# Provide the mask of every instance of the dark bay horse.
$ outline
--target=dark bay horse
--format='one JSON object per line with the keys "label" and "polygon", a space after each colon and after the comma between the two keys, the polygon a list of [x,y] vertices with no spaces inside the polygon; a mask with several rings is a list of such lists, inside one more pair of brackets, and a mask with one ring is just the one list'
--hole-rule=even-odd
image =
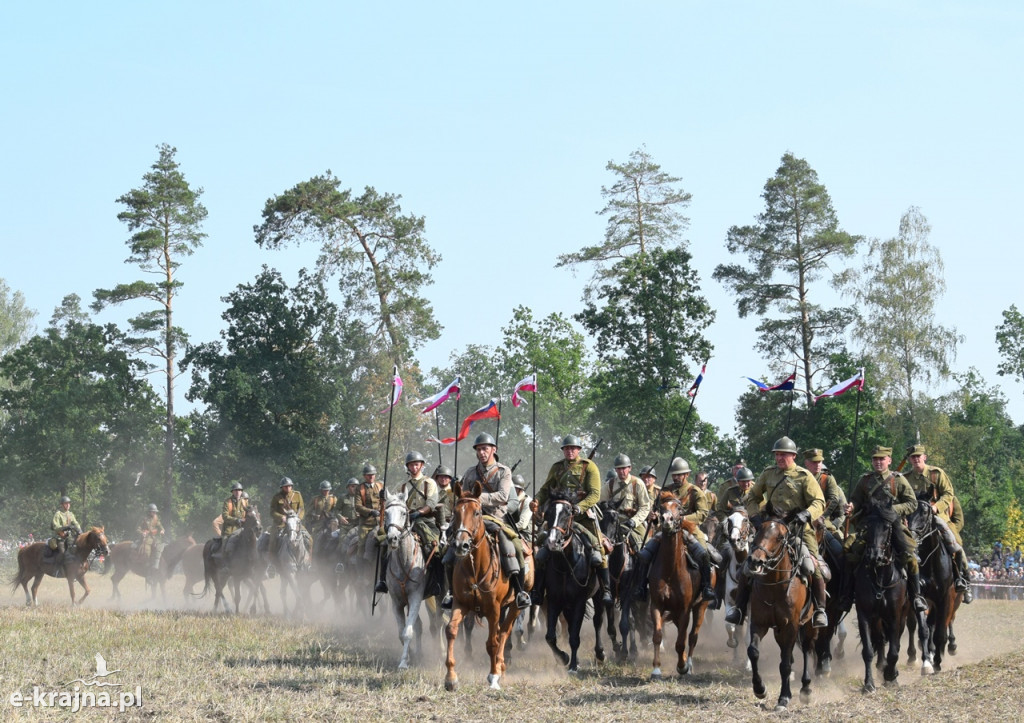
{"label": "dark bay horse", "polygon": [[847,634],[843,621],[845,612],[843,608],[841,597],[844,574],[854,574],[847,570],[842,544],[823,524],[820,517],[814,524],[818,547],[831,573],[831,577],[826,582],[827,599],[826,608],[828,623],[826,627],[817,629],[815,648],[816,665],[815,672],[816,676],[828,677],[831,673],[831,662],[833,657],[832,642],[838,630],[838,644],[836,648],[836,657],[844,657],[843,645]]}
{"label": "dark bay horse", "polygon": [[619,513],[606,502],[601,502],[602,516],[600,528],[610,550],[608,557],[612,595],[619,608],[618,636],[616,632],[614,609],[607,622],[607,630],[618,661],[637,656],[637,633],[645,634],[649,618],[648,603],[638,600],[635,593],[636,576],[639,572],[637,557],[639,551],[636,547],[628,517],[620,517]]}
{"label": "dark bay horse", "polygon": [[887,648],[882,676],[886,683],[896,683],[900,641],[906,623],[907,609],[907,584],[894,560],[891,523],[874,514],[870,514],[866,519],[864,557],[855,574],[855,600],[865,671],[863,692],[873,692],[875,688],[872,671],[876,654],[881,663],[883,648]]}
{"label": "dark bay horse", "polygon": [[177,539],[166,546],[161,555],[158,568],[154,575],[148,560],[137,554],[136,543],[129,541],[117,543],[110,546],[103,572],[113,567],[111,581],[113,586],[112,599],[120,599],[119,583],[130,571],[145,578],[147,587],[152,590],[151,599],[156,598],[158,586],[162,597],[166,600],[165,583],[181,560],[182,555],[187,548],[196,544],[192,536],[188,535]]}
{"label": "dark bay horse", "polygon": [[750,617],[749,622],[751,633],[748,655],[751,664],[753,690],[757,698],[765,698],[766,690],[758,669],[759,645],[769,629],[774,630],[774,637],[780,649],[780,665],[781,689],[775,712],[785,712],[792,697],[790,682],[794,659],[794,648],[799,642],[803,655],[803,669],[800,694],[803,702],[809,701],[811,690],[810,684],[809,661],[815,638],[815,630],[811,624],[810,591],[807,584],[798,574],[795,542],[790,540],[788,527],[780,519],[767,519],[758,529],[752,542],[752,549],[747,562],[747,572],[751,576]]}
{"label": "dark bay horse", "polygon": [[244,581],[249,588],[253,599],[262,589],[262,572],[257,548],[262,526],[259,514],[255,506],[251,506],[248,510],[241,529],[221,542],[222,548],[217,550],[216,540],[212,539],[207,541],[203,549],[204,575],[204,587],[198,597],[204,596],[212,582],[215,590],[214,611],[218,611],[218,605],[222,605],[225,612],[230,612],[223,591],[229,579],[232,583],[234,604],[236,613],[240,612],[241,592],[241,585]]}
{"label": "dark bay horse", "polygon": [[[465,615],[472,613],[486,621],[488,632],[486,648],[490,657],[490,670],[488,682],[491,689],[500,690],[499,681],[506,668],[505,651],[512,629],[520,611],[514,603],[514,591],[500,561],[500,552],[497,540],[487,532],[480,499],[482,488],[478,480],[471,491],[463,490],[457,482],[453,488],[456,499],[450,528],[455,530],[451,540],[456,558],[452,579],[453,605],[451,619],[445,630],[447,642],[445,689],[450,691],[455,690],[458,683],[454,648],[460,625]],[[527,573],[524,577],[524,589],[532,589],[532,565],[527,557]]]}
{"label": "dark bay horse", "polygon": [[[79,534],[73,540],[64,556],[61,565],[56,563],[57,557],[44,556],[47,549],[47,542],[37,542],[20,549],[18,553],[18,571],[11,580],[12,590],[21,585],[26,593],[26,605],[33,606],[38,605],[37,594],[42,578],[46,575],[57,577],[60,573],[67,579],[72,605],[79,604],[89,596],[90,590],[85,580],[85,574],[89,569],[92,555],[106,556],[109,552],[104,530],[101,525]],[[80,600],[76,600],[75,581],[83,587],[84,593]],[[30,593],[28,585],[28,580],[33,580]]]}
{"label": "dark bay horse", "polygon": [[[680,499],[670,492],[662,492],[657,501],[657,523],[662,536],[661,543],[649,570],[650,612],[653,629],[654,658],[651,679],[661,679],[661,645],[666,621],[674,623],[677,629],[677,639],[675,647],[677,654],[677,674],[686,675],[693,671],[692,656],[709,602],[699,596],[701,579],[699,571],[687,561],[687,541],[697,533],[697,525],[684,519]],[[715,586],[714,572],[710,584]]]}
{"label": "dark bay horse", "polygon": [[907,524],[918,545],[917,551],[920,563],[921,592],[928,604],[927,613],[918,614],[917,621],[922,663],[921,674],[926,675],[940,671],[943,656],[946,651],[949,631],[957,608],[959,595],[954,588],[955,574],[953,562],[942,540],[938,529],[934,522],[934,514],[929,503],[919,500],[917,509],[907,517]]}
{"label": "dark bay horse", "polygon": [[[543,572],[546,591],[546,640],[556,657],[573,673],[578,673],[578,650],[581,640],[581,629],[586,616],[588,600],[592,600],[594,609],[595,653],[598,662],[604,662],[605,656],[601,635],[605,612],[605,608],[601,601],[598,578],[591,566],[583,541],[573,528],[573,504],[558,493],[548,500],[545,516],[548,533],[546,544],[549,556]],[[557,624],[560,616],[564,618],[568,631],[570,653],[566,653],[557,646]]]}

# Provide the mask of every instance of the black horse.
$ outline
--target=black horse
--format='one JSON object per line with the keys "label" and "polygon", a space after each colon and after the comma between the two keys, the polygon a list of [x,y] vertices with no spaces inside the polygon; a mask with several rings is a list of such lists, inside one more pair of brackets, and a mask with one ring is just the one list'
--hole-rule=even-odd
{"label": "black horse", "polygon": [[897,667],[901,637],[906,623],[907,607],[907,584],[894,560],[892,538],[892,523],[873,513],[866,518],[864,557],[855,574],[855,600],[865,669],[864,692],[875,691],[872,668],[877,654],[880,668],[883,648],[887,647],[883,676],[886,683],[895,683],[898,675]]}
{"label": "black horse", "polygon": [[607,629],[617,660],[621,662],[630,657],[636,658],[638,651],[636,642],[638,630],[641,636],[647,632],[649,618],[648,603],[639,601],[636,586],[638,569],[637,560],[638,550],[635,546],[628,517],[623,517],[605,501],[601,505],[603,517],[599,528],[612,547],[608,557],[613,597],[619,608],[618,630],[621,642],[616,634],[614,609],[608,618]]}
{"label": "black horse", "polygon": [[[548,534],[546,542],[547,560],[543,572],[546,595],[546,611],[547,629],[545,638],[557,658],[568,667],[570,673],[578,672],[578,653],[582,625],[586,616],[588,599],[594,602],[595,654],[599,662],[606,660],[600,634],[605,612],[601,600],[598,578],[591,566],[587,551],[580,535],[573,529],[573,504],[556,493],[548,500],[545,517]],[[568,654],[558,647],[556,630],[559,616],[563,617],[567,625],[570,650]]]}
{"label": "black horse", "polygon": [[918,615],[918,636],[922,660],[922,675],[927,675],[941,670],[942,659],[947,647],[949,629],[956,611],[958,594],[955,589],[955,572],[952,560],[942,540],[938,529],[934,522],[934,514],[928,501],[919,501],[917,509],[907,517],[907,524],[918,545],[918,554],[920,561],[921,592],[928,604],[928,611]]}
{"label": "black horse", "polygon": [[831,663],[833,656],[831,644],[837,630],[840,631],[837,656],[842,657],[842,645],[846,634],[845,627],[841,627],[845,611],[842,604],[841,595],[844,574],[853,574],[852,570],[847,570],[842,544],[818,519],[814,524],[819,549],[831,573],[831,577],[825,585],[828,594],[826,608],[828,623],[826,627],[818,629],[815,644],[816,665],[815,674],[821,677],[828,677],[831,672]]}

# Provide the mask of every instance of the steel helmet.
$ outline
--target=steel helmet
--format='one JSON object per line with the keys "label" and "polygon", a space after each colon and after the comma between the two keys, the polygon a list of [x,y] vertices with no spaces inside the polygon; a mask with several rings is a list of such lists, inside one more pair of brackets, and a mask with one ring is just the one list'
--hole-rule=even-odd
{"label": "steel helmet", "polygon": [[618,468],[631,467],[632,465],[630,458],[625,454],[620,454],[616,456],[614,460],[613,465],[616,469]]}
{"label": "steel helmet", "polygon": [[243,492],[241,496],[242,499],[249,499],[250,497],[248,492],[244,491]]}
{"label": "steel helmet", "polygon": [[640,471],[639,475],[640,477],[651,476],[656,476],[655,471],[653,466],[649,465],[643,467]]}
{"label": "steel helmet", "polygon": [[680,457],[677,457],[672,460],[669,470],[669,475],[686,474],[691,472],[690,466],[686,460]]}
{"label": "steel helmet", "polygon": [[439,465],[434,472],[434,477],[446,476],[450,478],[454,477],[453,471],[447,466]]}
{"label": "steel helmet", "polygon": [[794,441],[788,437],[784,436],[776,441],[772,450],[772,452],[783,452],[795,454],[797,453],[797,447]]}
{"label": "steel helmet", "polygon": [[520,489],[525,489],[526,482],[524,477],[520,474],[514,474],[512,478],[513,486]]}
{"label": "steel helmet", "polygon": [[362,473],[364,475],[376,475],[377,471],[374,465],[368,463],[363,466]]}
{"label": "steel helmet", "polygon": [[65,495],[60,498],[60,504],[69,503],[71,502],[71,499],[67,496]]}
{"label": "steel helmet", "polygon": [[409,465],[410,463],[417,462],[425,463],[425,459],[422,454],[416,451],[411,451],[406,455],[405,460],[405,465]]}
{"label": "steel helmet", "polygon": [[156,505],[152,503],[148,505],[147,511],[150,513],[157,513],[158,509]]}
{"label": "steel helmet", "polygon": [[244,489],[242,484],[241,483],[236,481],[231,487],[231,491],[239,490],[243,490]]}
{"label": "steel helmet", "polygon": [[564,437],[561,444],[561,448],[571,447],[575,447],[582,448],[582,445],[580,439],[574,435],[571,434]]}
{"label": "steel helmet", "polygon": [[754,478],[754,474],[749,468],[745,467],[741,467],[736,474],[736,481],[752,481]]}
{"label": "steel helmet", "polygon": [[327,480],[323,480],[319,486],[319,490],[323,491],[324,490],[331,490],[332,488],[331,482]]}
{"label": "steel helmet", "polygon": [[346,487],[357,486],[358,488],[359,483],[358,479],[354,477],[348,479],[346,483]]}
{"label": "steel helmet", "polygon": [[293,486],[293,483],[291,479],[287,477],[283,477],[280,482],[279,486],[283,488],[283,487],[288,486]]}
{"label": "steel helmet", "polygon": [[480,433],[476,438],[473,444],[474,449],[479,446],[486,445],[497,446],[494,437],[487,433]]}
{"label": "steel helmet", "polygon": [[605,480],[608,481],[614,480],[616,478],[616,474],[614,470],[608,470],[606,473]]}

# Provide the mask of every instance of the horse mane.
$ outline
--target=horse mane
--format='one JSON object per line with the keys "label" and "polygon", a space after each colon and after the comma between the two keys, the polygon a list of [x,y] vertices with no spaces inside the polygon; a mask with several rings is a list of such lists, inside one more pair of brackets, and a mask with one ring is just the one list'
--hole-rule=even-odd
{"label": "horse mane", "polygon": [[548,498],[551,502],[560,501],[571,501],[569,494],[566,490],[559,489],[551,492]]}

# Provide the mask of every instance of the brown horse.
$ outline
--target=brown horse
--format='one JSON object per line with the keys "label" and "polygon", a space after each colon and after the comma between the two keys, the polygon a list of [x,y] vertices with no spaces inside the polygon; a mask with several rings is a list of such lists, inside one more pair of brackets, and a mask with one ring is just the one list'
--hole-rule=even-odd
{"label": "brown horse", "polygon": [[120,599],[119,583],[130,571],[145,578],[147,587],[152,590],[151,600],[156,597],[158,585],[162,597],[166,600],[165,584],[182,558],[182,554],[189,547],[196,544],[193,538],[189,535],[168,544],[161,555],[158,569],[154,572],[150,567],[149,562],[133,542],[129,541],[114,544],[110,546],[104,572],[112,565],[114,570],[111,579],[113,587],[112,599]]}
{"label": "brown horse", "polygon": [[679,675],[690,674],[693,669],[692,656],[709,602],[703,599],[698,600],[700,587],[700,573],[687,563],[687,540],[697,533],[697,527],[693,522],[684,520],[680,500],[671,492],[661,493],[658,502],[657,518],[662,540],[649,572],[650,612],[653,628],[654,659],[651,679],[661,680],[661,645],[666,621],[674,623],[677,629],[677,671]]}
{"label": "brown horse", "polygon": [[[458,483],[453,486],[456,499],[450,528],[455,530],[452,543],[456,558],[452,579],[453,610],[450,622],[446,628],[447,648],[445,689],[451,691],[455,690],[458,682],[455,667],[454,645],[463,617],[472,612],[488,622],[488,634],[486,646],[491,662],[488,680],[491,689],[500,690],[499,681],[505,669],[505,647],[519,612],[514,603],[514,593],[501,563],[497,541],[487,533],[480,498],[483,491],[478,481],[471,491],[464,491]],[[524,589],[532,588],[532,567],[528,558],[527,571],[524,581]]]}
{"label": "brown horse", "polygon": [[204,545],[200,544],[193,544],[182,552],[181,559],[181,565],[185,578],[183,590],[183,594],[187,602],[190,595],[195,595],[194,589],[195,585],[204,581],[204,568],[203,553]]}
{"label": "brown horse", "polygon": [[789,529],[780,519],[770,519],[761,524],[752,542],[752,550],[748,557],[747,572],[751,578],[750,613],[750,643],[748,647],[748,658],[751,662],[753,691],[758,699],[765,698],[766,690],[758,669],[759,643],[771,628],[780,651],[781,690],[775,712],[785,712],[791,699],[790,677],[792,672],[794,647],[800,642],[803,655],[801,698],[803,702],[809,701],[811,691],[810,686],[809,660],[815,639],[815,630],[811,624],[810,591],[806,582],[798,576],[797,557],[789,537]]}
{"label": "brown horse", "polygon": [[[56,557],[48,559],[44,558],[48,543],[37,542],[20,549],[18,553],[18,571],[11,581],[12,591],[21,585],[26,593],[26,605],[33,606],[38,605],[37,592],[44,574],[57,577],[59,572],[67,579],[72,605],[79,604],[88,597],[90,590],[85,580],[85,574],[89,567],[92,555],[103,556],[108,554],[107,540],[104,534],[104,528],[100,525],[78,535],[64,555],[63,561],[60,565],[56,564]],[[83,587],[84,593],[81,599],[76,601],[75,580]],[[34,578],[33,583],[29,592],[28,581]]]}
{"label": "brown horse", "polygon": [[241,594],[240,589],[243,580],[249,587],[255,604],[255,595],[262,590],[262,570],[259,565],[257,546],[262,528],[260,517],[254,505],[248,509],[241,530],[222,541],[223,549],[216,545],[214,539],[208,540],[203,549],[204,575],[204,587],[199,597],[204,596],[208,590],[212,581],[215,591],[214,612],[221,603],[225,612],[229,612],[228,605],[223,590],[229,579],[233,582],[233,597],[236,614],[240,609]]}

